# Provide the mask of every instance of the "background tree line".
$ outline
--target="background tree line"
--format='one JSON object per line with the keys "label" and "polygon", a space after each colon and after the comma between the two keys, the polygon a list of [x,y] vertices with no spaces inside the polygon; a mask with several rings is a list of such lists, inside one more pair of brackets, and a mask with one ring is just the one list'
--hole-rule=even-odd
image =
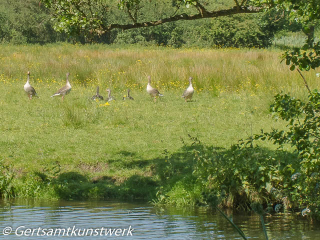
{"label": "background tree line", "polygon": [[[41,44],[65,41],[86,43],[127,44],[156,45],[179,47],[185,46],[190,47],[256,47],[261,48],[270,46],[275,34],[288,31],[301,31],[303,27],[299,23],[289,20],[285,13],[271,11],[263,13],[234,15],[230,16],[189,21],[182,21],[172,22],[150,28],[140,28],[127,30],[115,29],[100,35],[80,33],[70,35],[60,30],[52,19],[53,11],[47,8],[38,0],[0,0],[0,43],[27,44],[27,43],[36,44]],[[153,19],[156,12],[164,12],[168,11],[164,5],[159,4],[157,11],[151,10],[144,11],[144,15],[139,17],[143,20]],[[121,19],[121,14],[114,12],[114,14],[109,14],[108,18],[115,20]],[[215,1],[216,7],[227,5],[227,1]]]}

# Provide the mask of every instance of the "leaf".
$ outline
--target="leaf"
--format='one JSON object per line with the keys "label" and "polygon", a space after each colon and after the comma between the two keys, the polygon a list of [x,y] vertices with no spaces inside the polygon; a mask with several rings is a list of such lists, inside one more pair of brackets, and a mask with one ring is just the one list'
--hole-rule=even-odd
{"label": "leaf", "polygon": [[291,65],[290,68],[291,71],[295,70],[295,65]]}
{"label": "leaf", "polygon": [[290,65],[290,59],[288,57],[286,60],[286,65]]}

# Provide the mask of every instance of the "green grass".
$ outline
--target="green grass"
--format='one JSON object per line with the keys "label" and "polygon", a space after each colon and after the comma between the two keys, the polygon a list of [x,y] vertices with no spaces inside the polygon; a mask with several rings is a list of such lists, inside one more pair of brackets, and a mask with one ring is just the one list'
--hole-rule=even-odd
{"label": "green grass", "polygon": [[[274,94],[280,91],[290,92],[297,96],[305,97],[307,93],[298,74],[289,71],[287,66],[280,64],[279,51],[229,49],[221,50],[188,49],[176,50],[165,48],[138,48],[120,49],[99,45],[85,46],[61,44],[41,46],[19,46],[1,45],[0,58],[3,64],[0,65],[0,123],[1,138],[0,143],[1,160],[14,171],[18,196],[27,195],[41,198],[45,191],[23,187],[24,179],[33,179],[32,174],[36,173],[40,181],[44,180],[43,174],[58,182],[58,188],[48,192],[47,197],[81,198],[82,191],[95,197],[153,198],[156,190],[161,184],[156,168],[161,161],[165,161],[164,150],[171,154],[181,151],[189,135],[200,139],[203,144],[220,148],[228,148],[242,138],[246,138],[262,129],[269,130],[273,127],[284,128],[283,123],[274,121],[269,114],[268,108]],[[105,107],[102,102],[90,101],[98,84],[100,85],[100,94],[106,96],[105,88],[109,87],[117,100]],[[145,91],[147,75],[152,75],[152,85],[157,87],[165,96],[154,103]],[[71,93],[65,97],[64,103],[59,97],[53,98],[49,97],[58,89],[65,84],[65,73],[70,71]],[[23,90],[28,69],[31,73],[31,82],[40,96],[29,101]],[[185,103],[181,96],[188,83],[188,76],[193,76],[196,91],[192,102]],[[59,195],[61,183],[69,182],[69,187],[81,182],[83,187],[74,195],[65,192]],[[319,87],[314,70],[305,74],[312,88]],[[135,101],[121,101],[122,97],[129,86]],[[267,148],[273,149],[276,147],[266,143]],[[58,165],[60,169],[58,173],[53,173]],[[60,174],[70,174],[65,179]],[[96,182],[104,184],[102,189]]]}

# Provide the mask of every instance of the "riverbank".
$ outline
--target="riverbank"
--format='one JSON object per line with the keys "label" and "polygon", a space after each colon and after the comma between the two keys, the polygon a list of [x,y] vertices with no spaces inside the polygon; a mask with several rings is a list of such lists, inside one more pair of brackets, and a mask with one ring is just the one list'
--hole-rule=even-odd
{"label": "riverbank", "polygon": [[[266,197],[275,204],[279,201],[267,191],[270,182],[268,176],[276,171],[275,176],[285,179],[290,178],[292,174],[281,171],[285,166],[297,164],[297,159],[289,146],[280,153],[271,142],[260,142],[258,147],[251,150],[235,147],[239,140],[249,138],[262,129],[266,131],[285,128],[285,122],[273,120],[269,112],[269,106],[275,94],[281,91],[288,92],[305,100],[307,94],[299,75],[280,62],[278,51],[234,49],[210,50],[203,49],[131,48],[125,49],[109,48],[102,45],[85,46],[62,44],[41,46],[1,46],[0,86],[1,126],[2,136],[0,141],[2,182],[0,187],[1,197],[27,197],[53,199],[141,199],[158,203],[182,205],[206,204],[208,200],[206,189],[217,183],[220,197],[224,197],[223,205],[238,208],[247,208],[250,202],[263,202]],[[49,97],[59,88],[64,85],[66,72],[70,72],[71,92],[64,100]],[[147,75],[152,75],[152,84],[165,96],[154,102],[146,92]],[[108,103],[90,100],[99,84],[100,94],[106,97],[106,88],[110,88],[116,100]],[[30,82],[40,96],[29,101],[23,90],[28,71],[32,72]],[[189,76],[193,77],[195,93],[192,101],[187,103],[180,97],[187,86]],[[312,89],[319,86],[314,71],[305,74]],[[135,101],[121,100],[129,87]],[[235,176],[242,175],[240,182],[224,181],[227,176]],[[298,202],[284,207],[299,206]],[[256,179],[247,180],[256,174]]]}

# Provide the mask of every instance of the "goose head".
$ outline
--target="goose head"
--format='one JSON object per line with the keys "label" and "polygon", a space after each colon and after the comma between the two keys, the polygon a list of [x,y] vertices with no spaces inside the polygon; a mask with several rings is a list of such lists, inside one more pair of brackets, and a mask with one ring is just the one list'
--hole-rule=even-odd
{"label": "goose head", "polygon": [[70,88],[71,90],[71,85],[69,81],[69,76],[70,74],[69,71],[66,75],[66,87],[67,85],[69,89]]}
{"label": "goose head", "polygon": [[27,74],[27,83],[29,83],[30,75],[30,71],[28,71]]}
{"label": "goose head", "polygon": [[69,82],[69,77],[70,73],[68,72],[66,75],[66,81]]}
{"label": "goose head", "polygon": [[109,99],[111,95],[111,90],[109,88],[105,90],[109,93],[108,94]]}

